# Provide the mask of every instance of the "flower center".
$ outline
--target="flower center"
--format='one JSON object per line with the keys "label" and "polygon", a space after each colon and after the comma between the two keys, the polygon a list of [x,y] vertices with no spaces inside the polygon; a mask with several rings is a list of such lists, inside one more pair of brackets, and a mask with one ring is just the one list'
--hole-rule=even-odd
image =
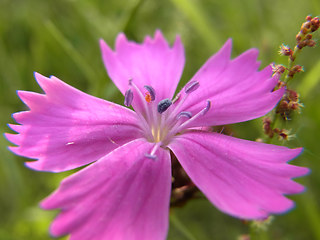
{"label": "flower center", "polygon": [[125,94],[124,104],[129,107],[132,104],[139,118],[140,125],[146,139],[150,142],[155,143],[154,148],[151,152],[145,155],[149,158],[155,159],[155,153],[159,147],[166,147],[173,137],[187,129],[193,121],[207,113],[211,107],[211,103],[208,99],[204,105],[204,108],[198,112],[194,114],[188,111],[183,111],[183,104],[190,94],[200,87],[199,82],[195,81],[189,82],[185,87],[183,96],[179,95],[172,101],[166,98],[157,102],[155,90],[150,86],[147,85],[143,88],[147,91],[143,94],[140,90],[131,79],[129,82],[129,88]]}

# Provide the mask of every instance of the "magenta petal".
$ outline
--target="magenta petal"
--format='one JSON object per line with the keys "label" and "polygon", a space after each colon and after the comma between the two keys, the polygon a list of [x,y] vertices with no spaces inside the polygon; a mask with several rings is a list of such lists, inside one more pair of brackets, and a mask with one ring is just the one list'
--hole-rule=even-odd
{"label": "magenta petal", "polygon": [[51,233],[55,236],[71,234],[71,240],[102,240],[106,239],[111,240],[142,240],[146,239],[159,240],[164,240],[167,234],[169,205],[171,182],[170,152],[158,148],[156,160],[144,157],[151,151],[154,144],[138,139],[115,150],[103,158],[75,174],[63,180],[58,190],[42,202],[41,206],[46,209],[54,209],[58,208],[62,210],[51,226]]}
{"label": "magenta petal", "polygon": [[177,37],[172,49],[170,47],[160,31],[156,31],[154,38],[147,37],[141,45],[127,40],[124,34],[118,35],[116,42],[116,48],[114,53],[110,48],[102,39],[100,42],[103,60],[108,73],[111,78],[120,91],[124,94],[129,87],[128,82],[131,78],[143,93],[146,92],[143,85],[148,85],[154,88],[156,92],[156,102],[157,102],[165,98],[171,99],[174,93],[182,73],[185,59],[183,46],[179,37]]}
{"label": "magenta petal", "polygon": [[[219,52],[209,59],[190,81],[198,81],[200,86],[195,92],[190,95],[183,105],[181,111],[189,111],[195,114],[204,108],[207,100],[211,100],[212,106],[204,118],[200,118],[194,122],[192,126],[207,126],[228,124],[245,121],[260,117],[264,115],[268,112],[273,109],[284,93],[284,89],[274,92],[272,92],[277,83],[278,76],[272,77],[272,68],[269,66],[259,72],[258,70],[260,63],[256,61],[258,54],[258,50],[254,49],[250,49],[231,61],[230,59],[231,47],[231,42],[229,39]],[[185,93],[181,92],[182,96]]]}
{"label": "magenta petal", "polygon": [[96,160],[105,155],[114,149],[136,138],[141,136],[135,113],[130,110],[120,106],[86,94],[66,84],[54,77],[48,78],[36,73],[35,76],[39,84],[45,92],[45,94],[21,91],[17,93],[21,99],[30,109],[29,111],[15,113],[13,116],[17,123],[22,125],[8,125],[15,131],[20,134],[6,134],[7,139],[17,145],[16,147],[9,147],[13,152],[19,155],[30,158],[38,159],[38,161],[28,162],[27,165],[35,170],[52,171],[57,172],[72,169],[87,164]]}
{"label": "magenta petal", "polygon": [[192,180],[214,205],[222,211],[239,218],[254,219],[264,218],[270,214],[277,214],[282,213],[292,208],[294,203],[282,195],[287,194],[301,193],[305,188],[291,179],[307,174],[309,170],[303,167],[295,166],[285,163],[300,154],[301,148],[295,149],[255,142],[247,141],[216,133],[190,132],[177,137],[169,146],[177,157],[183,167]]}

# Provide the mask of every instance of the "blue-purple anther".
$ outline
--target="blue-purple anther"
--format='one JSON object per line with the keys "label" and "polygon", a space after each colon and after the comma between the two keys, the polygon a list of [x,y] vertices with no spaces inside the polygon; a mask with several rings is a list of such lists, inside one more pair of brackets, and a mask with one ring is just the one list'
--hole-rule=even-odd
{"label": "blue-purple anther", "polygon": [[145,85],[144,87],[148,92],[150,94],[151,100],[152,101],[156,100],[155,99],[155,91],[151,86]]}
{"label": "blue-purple anther", "polygon": [[180,119],[181,117],[185,117],[190,119],[192,117],[192,113],[187,111],[182,111],[184,112],[180,112],[177,117],[177,119]]}
{"label": "blue-purple anther", "polygon": [[172,102],[172,101],[168,99],[165,99],[161,100],[158,104],[157,109],[160,114],[164,112],[171,106]]}
{"label": "blue-purple anther", "polygon": [[208,112],[211,107],[211,101],[209,100],[207,100],[207,105],[203,110],[202,115],[204,115]]}
{"label": "blue-purple anther", "polygon": [[184,89],[186,94],[188,94],[196,90],[200,85],[198,81],[192,81],[188,83],[187,83]]}
{"label": "blue-purple anther", "polygon": [[157,156],[155,155],[147,154],[146,152],[145,157],[146,157],[150,159],[155,160],[157,159]]}
{"label": "blue-purple anther", "polygon": [[132,93],[131,89],[128,89],[125,94],[124,105],[128,107],[132,105],[131,104],[133,100],[133,91]]}

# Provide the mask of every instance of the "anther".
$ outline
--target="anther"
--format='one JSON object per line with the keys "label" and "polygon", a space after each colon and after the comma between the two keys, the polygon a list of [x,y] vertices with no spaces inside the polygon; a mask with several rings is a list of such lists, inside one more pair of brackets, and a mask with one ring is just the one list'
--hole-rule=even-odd
{"label": "anther", "polygon": [[150,96],[152,102],[153,101],[155,100],[155,91],[151,86],[145,85],[144,87],[148,92],[149,94],[146,96]]}
{"label": "anther", "polygon": [[185,117],[190,119],[192,117],[192,113],[187,111],[183,111],[185,112],[181,112],[177,115],[177,119],[180,119],[181,117]]}
{"label": "anther", "polygon": [[171,105],[172,104],[171,100],[167,99],[165,99],[161,100],[158,104],[157,109],[157,111],[161,114],[167,110]]}
{"label": "anther", "polygon": [[131,104],[133,100],[133,91],[132,93],[131,89],[128,89],[125,94],[124,105],[128,107],[132,105]]}
{"label": "anther", "polygon": [[203,110],[202,115],[204,115],[208,112],[211,107],[211,101],[209,100],[207,100],[207,105]]}
{"label": "anther", "polygon": [[157,159],[157,156],[155,155],[147,154],[146,152],[145,157],[146,157],[150,159],[155,160]]}
{"label": "anther", "polygon": [[200,85],[198,81],[192,81],[188,83],[187,83],[184,89],[186,94],[188,94],[196,90]]}
{"label": "anther", "polygon": [[145,152],[145,157],[150,158],[148,159],[156,160],[157,158],[157,156],[155,154],[159,147],[160,147],[161,143],[162,142],[159,142],[155,144],[152,149],[150,154],[146,153]]}
{"label": "anther", "polygon": [[211,107],[211,101],[209,100],[207,100],[207,104],[205,108],[204,108],[199,112],[193,116],[189,119],[184,122],[180,125],[178,125],[174,126],[171,130],[171,132],[175,132],[176,133],[181,131],[189,126],[191,122],[195,121],[195,120],[204,115],[208,112]]}

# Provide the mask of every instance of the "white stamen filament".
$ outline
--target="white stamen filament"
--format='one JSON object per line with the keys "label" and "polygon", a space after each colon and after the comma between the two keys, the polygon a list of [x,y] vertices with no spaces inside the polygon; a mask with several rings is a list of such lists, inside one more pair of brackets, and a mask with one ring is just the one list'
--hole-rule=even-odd
{"label": "white stamen filament", "polygon": [[[189,94],[185,94],[182,98],[174,108],[170,114],[170,116],[168,120],[169,122],[175,119],[182,105],[185,101],[187,98]],[[181,98],[181,97],[182,96],[178,97]]]}
{"label": "white stamen filament", "polygon": [[199,82],[192,82],[185,88],[184,95],[179,98],[176,105],[169,99],[164,99],[160,101],[154,101],[155,91],[151,86],[145,86],[148,95],[145,99],[143,92],[134,84],[133,80],[129,81],[130,89],[134,91],[135,97],[133,101],[133,106],[138,107],[140,106],[140,109],[136,109],[136,112],[140,120],[141,129],[146,139],[150,142],[156,143],[152,149],[150,154],[145,153],[145,156],[151,159],[156,159],[155,153],[160,146],[166,146],[174,136],[191,126],[191,122],[193,122],[201,116],[205,115],[209,110],[211,106],[211,102],[208,99],[206,107],[193,116],[191,112],[185,111],[181,111],[184,104],[189,94],[196,90],[199,86]]}
{"label": "white stamen filament", "polygon": [[151,154],[147,154],[146,152],[145,156],[148,158],[155,160],[157,159],[157,156],[155,154],[157,150],[158,150],[162,143],[160,142],[159,142],[155,144],[152,149],[150,153]]}
{"label": "white stamen filament", "polygon": [[132,86],[136,91],[137,92],[142,103],[144,108],[144,111],[147,117],[147,121],[151,119],[148,118],[150,118],[149,113],[150,111],[148,109],[147,103],[144,99],[144,97],[142,93],[139,88],[135,85],[133,81],[131,79],[130,83]]}
{"label": "white stamen filament", "polygon": [[138,87],[133,83],[132,79],[129,80],[129,85],[133,87],[138,95],[138,98],[134,98],[137,100],[139,98],[143,105],[144,110],[146,118],[141,113],[141,111],[136,111],[137,114],[142,123],[141,125],[143,132],[147,135],[146,137],[147,139],[151,139],[153,138],[153,134],[150,127],[149,126],[148,122],[153,122],[152,116],[149,115],[150,113],[149,109],[147,105],[146,101],[144,101],[144,97],[142,93]]}
{"label": "white stamen filament", "polygon": [[211,101],[209,100],[207,100],[207,106],[195,115],[186,121],[179,125],[178,124],[174,125],[170,131],[170,132],[175,134],[178,133],[184,129],[192,122],[201,116],[202,116],[208,112],[211,106]]}

